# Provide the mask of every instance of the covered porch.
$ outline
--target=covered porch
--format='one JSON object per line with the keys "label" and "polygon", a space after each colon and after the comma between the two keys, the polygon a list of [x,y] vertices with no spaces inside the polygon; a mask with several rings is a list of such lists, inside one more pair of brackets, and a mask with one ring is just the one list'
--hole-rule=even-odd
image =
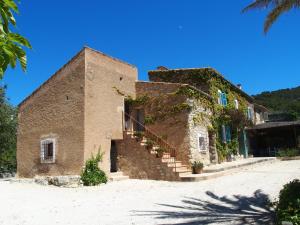
{"label": "covered porch", "polygon": [[250,153],[257,157],[263,157],[276,156],[276,154],[279,150],[300,148],[300,121],[291,121],[289,122],[273,122],[261,124],[255,126],[251,128],[247,129],[249,140]]}

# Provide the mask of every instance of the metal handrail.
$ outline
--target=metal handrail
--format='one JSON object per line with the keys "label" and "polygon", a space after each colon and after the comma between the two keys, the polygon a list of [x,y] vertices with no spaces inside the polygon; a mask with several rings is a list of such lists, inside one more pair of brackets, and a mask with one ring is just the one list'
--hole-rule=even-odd
{"label": "metal handrail", "polygon": [[161,147],[163,147],[169,155],[169,159],[173,159],[174,166],[175,172],[177,171],[176,168],[176,148],[171,145],[163,139],[150,129],[148,128],[143,124],[138,121],[130,115],[128,113],[124,112],[124,114],[130,118],[130,120],[131,120],[142,127],[143,127],[144,131],[144,135],[152,140]]}

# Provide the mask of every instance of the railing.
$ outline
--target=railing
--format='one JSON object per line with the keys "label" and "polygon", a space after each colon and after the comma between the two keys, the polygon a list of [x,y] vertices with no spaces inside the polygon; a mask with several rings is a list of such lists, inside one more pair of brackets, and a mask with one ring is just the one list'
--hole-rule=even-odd
{"label": "railing", "polygon": [[[142,127],[144,130],[143,132],[145,137],[150,139],[162,148],[164,149],[164,153],[168,153],[167,154],[168,157],[163,157],[168,159],[172,161],[169,161],[167,162],[174,163],[174,169],[176,173],[176,148],[171,145],[168,143],[163,139],[156,134],[152,130],[148,128],[143,124],[138,121],[130,115],[128,113],[124,112],[124,114],[130,118],[130,120]],[[124,129],[127,131],[128,131],[126,128]],[[132,131],[134,132],[134,127]]]}

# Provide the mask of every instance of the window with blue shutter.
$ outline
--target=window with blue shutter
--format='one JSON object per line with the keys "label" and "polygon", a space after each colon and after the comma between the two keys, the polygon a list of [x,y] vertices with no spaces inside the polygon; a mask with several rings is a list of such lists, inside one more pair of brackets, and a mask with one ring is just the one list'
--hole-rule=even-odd
{"label": "window with blue shutter", "polygon": [[227,106],[227,97],[226,93],[223,92],[222,95],[222,104],[223,106]]}
{"label": "window with blue shutter", "polygon": [[252,111],[251,107],[248,107],[247,111],[248,119],[251,120],[253,119]]}
{"label": "window with blue shutter", "polygon": [[221,133],[222,141],[223,143],[227,143],[231,142],[231,127],[228,125],[222,125],[221,129]]}
{"label": "window with blue shutter", "polygon": [[227,106],[227,94],[223,92],[222,93],[219,89],[218,91],[218,103],[223,106]]}
{"label": "window with blue shutter", "polygon": [[226,133],[226,141],[227,143],[231,142],[231,130],[230,126],[226,125],[225,127]]}
{"label": "window with blue shutter", "polygon": [[222,105],[222,93],[219,89],[218,92],[218,104]]}

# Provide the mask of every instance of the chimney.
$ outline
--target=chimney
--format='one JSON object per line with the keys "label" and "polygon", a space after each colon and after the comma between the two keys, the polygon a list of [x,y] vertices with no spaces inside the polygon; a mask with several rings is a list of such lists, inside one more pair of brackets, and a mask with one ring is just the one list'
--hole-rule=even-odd
{"label": "chimney", "polygon": [[240,84],[235,85],[241,90],[242,90],[242,85]]}
{"label": "chimney", "polygon": [[157,70],[164,71],[168,70],[168,68],[163,66],[159,66],[158,65]]}

